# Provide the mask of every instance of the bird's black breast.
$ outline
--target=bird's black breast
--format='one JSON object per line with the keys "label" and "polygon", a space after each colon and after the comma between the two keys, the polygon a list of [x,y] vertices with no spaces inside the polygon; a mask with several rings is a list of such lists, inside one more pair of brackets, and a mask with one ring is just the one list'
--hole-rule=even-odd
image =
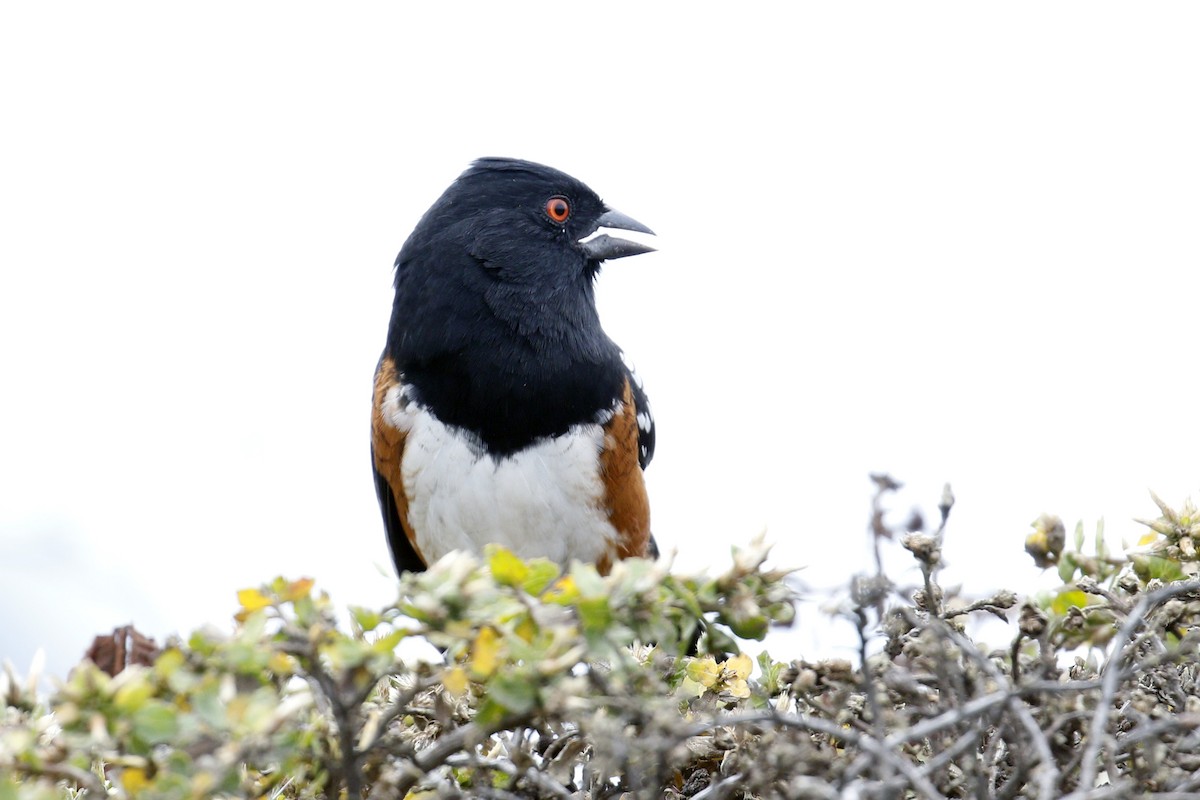
{"label": "bird's black breast", "polygon": [[595,422],[599,413],[611,409],[619,397],[625,376],[618,356],[610,361],[598,362],[540,358],[530,353],[522,360],[505,359],[504,354],[474,346],[462,352],[443,355],[424,363],[409,363],[403,367],[405,382],[413,388],[416,400],[431,411],[441,422],[473,432],[494,455],[507,455],[522,449],[538,439],[564,434],[574,425]]}

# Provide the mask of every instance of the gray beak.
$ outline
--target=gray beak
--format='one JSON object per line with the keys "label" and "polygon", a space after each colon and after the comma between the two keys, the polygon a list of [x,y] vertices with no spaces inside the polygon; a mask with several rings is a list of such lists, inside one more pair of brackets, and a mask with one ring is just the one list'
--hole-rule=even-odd
{"label": "gray beak", "polygon": [[[655,251],[653,247],[633,241],[612,237],[607,234],[593,235],[589,234],[590,238],[581,239],[579,243],[590,260],[601,261]],[[605,228],[634,231],[654,235],[652,230],[636,220],[615,210],[610,209],[599,217],[596,229]]]}

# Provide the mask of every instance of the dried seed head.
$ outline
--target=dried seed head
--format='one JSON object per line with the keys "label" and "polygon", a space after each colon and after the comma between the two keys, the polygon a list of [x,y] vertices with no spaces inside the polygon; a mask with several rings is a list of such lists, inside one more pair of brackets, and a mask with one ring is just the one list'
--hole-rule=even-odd
{"label": "dried seed head", "polygon": [[1027,601],[1021,608],[1018,623],[1020,632],[1025,636],[1031,638],[1038,638],[1047,628],[1047,618],[1043,613]]}

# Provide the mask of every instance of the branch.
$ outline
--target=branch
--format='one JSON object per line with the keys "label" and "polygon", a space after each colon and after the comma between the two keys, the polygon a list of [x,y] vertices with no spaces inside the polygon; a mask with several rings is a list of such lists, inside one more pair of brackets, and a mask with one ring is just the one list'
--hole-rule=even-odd
{"label": "branch", "polygon": [[1124,650],[1151,610],[1166,601],[1186,594],[1200,592],[1200,580],[1190,580],[1168,585],[1142,596],[1122,625],[1113,641],[1110,658],[1105,665],[1101,688],[1101,695],[1088,733],[1087,742],[1082,758],[1079,785],[1079,789],[1063,800],[1082,800],[1094,788],[1098,770],[1098,760],[1110,712],[1123,671],[1120,665]]}
{"label": "branch", "polygon": [[738,773],[711,783],[704,789],[692,796],[692,800],[718,800],[729,796],[733,789],[745,781],[745,776],[740,773]]}
{"label": "branch", "polygon": [[535,767],[531,766],[523,770],[509,759],[504,759],[480,757],[473,753],[456,752],[446,759],[444,763],[453,767],[464,766],[489,769],[504,773],[514,779],[524,779],[535,785],[541,791],[566,800],[571,799],[571,793],[551,777]]}
{"label": "branch", "polygon": [[410,704],[420,693],[439,683],[435,678],[417,679],[410,689],[405,690],[384,708],[377,711],[379,716],[369,716],[363,726],[358,739],[356,754],[360,758],[383,742],[390,723],[399,716],[409,714],[428,716],[429,710],[414,708]]}
{"label": "branch", "polygon": [[954,758],[973,746],[978,746],[982,733],[977,727],[971,727],[964,733],[950,746],[945,748],[921,767],[921,771],[925,774],[931,774],[951,762]]}
{"label": "branch", "polygon": [[1126,734],[1121,738],[1120,743],[1124,746],[1132,745],[1147,739],[1158,739],[1169,733],[1177,733],[1181,731],[1190,731],[1200,728],[1200,714],[1194,713],[1184,713],[1175,717],[1166,719],[1150,724],[1142,725]]}
{"label": "branch", "polygon": [[803,715],[783,715],[777,712],[766,712],[757,714],[719,718],[696,724],[685,731],[685,738],[698,735],[719,726],[735,727],[745,725],[767,723],[805,731],[810,733],[817,732],[852,744],[870,752],[903,775],[914,789],[923,793],[926,800],[946,800],[943,796],[913,764],[897,755],[896,751],[886,743],[865,734],[861,734],[832,722]]}
{"label": "branch", "polygon": [[96,774],[80,769],[69,764],[43,763],[37,767],[26,763],[16,764],[8,763],[5,769],[11,769],[18,774],[22,773],[32,776],[42,776],[71,782],[84,789],[90,794],[94,792],[97,797],[106,797],[107,793],[104,784]]}
{"label": "branch", "polygon": [[972,700],[960,707],[950,709],[932,718],[924,720],[908,728],[893,734],[884,740],[885,744],[892,747],[917,739],[925,738],[943,729],[973,720],[996,706],[1009,702],[1013,696],[1011,692],[998,691]]}
{"label": "branch", "polygon": [[468,746],[473,746],[499,731],[527,723],[530,717],[528,713],[503,718],[490,725],[480,725],[476,723],[470,723],[440,737],[427,748],[419,752],[411,758],[402,775],[396,783],[395,791],[396,797],[403,797],[429,772],[445,763],[450,757]]}
{"label": "branch", "polygon": [[[1046,800],[1053,798],[1059,778],[1059,773],[1047,738],[1026,706],[1022,703],[1012,702],[1013,697],[1010,693],[1008,698],[1010,706],[1032,739],[1043,767],[1039,781],[1039,798]],[[1003,685],[1009,685],[1006,676],[991,661],[980,653],[972,642],[948,624],[941,623],[943,628],[957,644],[962,652],[994,680]]]}

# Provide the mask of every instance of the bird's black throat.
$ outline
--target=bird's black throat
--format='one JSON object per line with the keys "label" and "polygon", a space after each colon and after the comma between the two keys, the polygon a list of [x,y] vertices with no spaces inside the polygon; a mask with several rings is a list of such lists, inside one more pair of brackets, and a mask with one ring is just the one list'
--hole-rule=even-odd
{"label": "bird's black throat", "polygon": [[564,434],[574,426],[596,421],[599,413],[612,408],[615,399],[620,397],[624,379],[623,365],[614,345],[612,356],[601,361],[560,358],[548,359],[529,350],[516,359],[509,348],[501,346],[498,352],[493,348],[472,347],[456,353],[449,353],[424,361],[397,362],[405,383],[412,387],[414,399],[444,423],[464,429],[479,437],[490,453],[501,456],[515,453],[542,438]]}

